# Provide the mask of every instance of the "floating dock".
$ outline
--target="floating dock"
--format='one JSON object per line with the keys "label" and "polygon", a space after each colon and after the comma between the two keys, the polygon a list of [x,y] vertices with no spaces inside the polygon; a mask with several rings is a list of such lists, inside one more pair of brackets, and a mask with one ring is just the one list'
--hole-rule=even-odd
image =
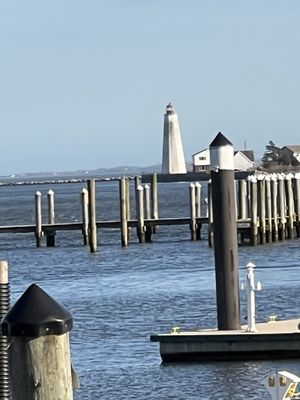
{"label": "floating dock", "polygon": [[249,332],[247,325],[241,327],[241,330],[229,330],[203,329],[195,331],[182,331],[178,328],[173,328],[171,333],[151,335],[150,340],[153,342],[159,342],[162,362],[215,361],[256,360],[271,359],[300,358],[300,331],[299,329],[300,319],[291,319],[293,320],[273,321],[274,320],[264,323],[256,323],[256,332]]}

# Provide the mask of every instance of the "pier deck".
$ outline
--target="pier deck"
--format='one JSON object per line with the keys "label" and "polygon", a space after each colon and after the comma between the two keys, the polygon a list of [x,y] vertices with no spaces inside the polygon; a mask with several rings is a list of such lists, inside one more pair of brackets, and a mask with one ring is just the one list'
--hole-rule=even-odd
{"label": "pier deck", "polygon": [[204,329],[193,331],[180,331],[163,334],[151,335],[150,341],[160,343],[160,353],[163,362],[194,361],[211,361],[222,360],[226,361],[240,360],[296,358],[300,358],[300,331],[299,329],[300,319],[292,319],[294,320],[276,321],[256,324],[256,332],[247,332],[247,326],[242,326],[240,330],[230,330]]}

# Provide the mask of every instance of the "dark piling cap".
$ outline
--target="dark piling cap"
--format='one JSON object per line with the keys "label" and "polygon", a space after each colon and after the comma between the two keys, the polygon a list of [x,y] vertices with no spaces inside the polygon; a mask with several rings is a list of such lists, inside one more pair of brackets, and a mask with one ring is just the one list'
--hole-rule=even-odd
{"label": "dark piling cap", "polygon": [[209,147],[217,147],[228,146],[228,145],[232,146],[232,144],[220,131],[211,143]]}
{"label": "dark piling cap", "polygon": [[73,326],[73,322],[71,314],[53,299],[43,290],[35,284],[31,284],[3,319],[1,325],[2,335],[7,336],[16,336],[37,337],[49,335],[62,335],[71,330]]}

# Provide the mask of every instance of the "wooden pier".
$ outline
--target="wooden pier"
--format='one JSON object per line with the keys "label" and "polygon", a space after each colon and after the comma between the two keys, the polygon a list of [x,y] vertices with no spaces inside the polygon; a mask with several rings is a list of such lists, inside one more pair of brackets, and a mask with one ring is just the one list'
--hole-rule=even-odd
{"label": "wooden pier", "polygon": [[[35,195],[35,223],[23,225],[10,225],[0,226],[0,234],[17,233],[31,233],[35,235],[37,246],[41,246],[45,237],[47,246],[51,247],[55,246],[55,233],[61,231],[81,231],[84,245],[90,244],[91,251],[97,251],[97,232],[102,229],[114,229],[120,231],[120,239],[122,246],[128,246],[130,242],[136,241],[130,231],[137,231],[137,239],[140,243],[151,242],[154,234],[159,233],[159,226],[174,226],[185,225],[189,229],[191,240],[195,241],[207,238],[210,246],[213,246],[213,224],[219,222],[214,220],[211,201],[211,188],[210,181],[201,181],[191,182],[189,186],[189,203],[187,207],[189,215],[164,218],[159,216],[160,212],[158,205],[158,194],[159,179],[155,173],[149,183],[143,184],[141,176],[134,178],[134,193],[133,200],[136,204],[130,204],[130,191],[133,182],[126,177],[119,178],[119,202],[120,218],[112,220],[96,220],[96,195],[98,183],[95,179],[89,180],[87,187],[82,189],[81,196],[81,213],[82,217],[80,222],[58,222],[55,213],[55,193],[51,190],[47,194],[48,220],[43,222],[42,216],[41,194],[38,190]],[[297,238],[300,236],[300,174],[271,174],[248,175],[246,179],[235,180],[237,236],[240,244],[257,245]],[[132,208],[136,209],[135,216],[132,215]]]}

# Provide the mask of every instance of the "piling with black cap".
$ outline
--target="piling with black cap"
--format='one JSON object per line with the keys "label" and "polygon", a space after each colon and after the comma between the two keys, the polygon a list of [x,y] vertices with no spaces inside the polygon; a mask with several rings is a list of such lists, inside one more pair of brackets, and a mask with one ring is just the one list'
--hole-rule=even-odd
{"label": "piling with black cap", "polygon": [[234,156],[233,145],[220,131],[210,145],[211,175],[211,186],[213,213],[214,223],[213,227],[214,233],[214,245],[215,265],[216,287],[217,306],[218,326],[218,330],[235,330],[240,329],[240,308],[239,285],[238,256],[236,213],[234,181]]}
{"label": "piling with black cap", "polygon": [[2,334],[11,338],[11,345],[9,350],[10,366],[10,373],[12,388],[12,395],[14,400],[51,400],[56,399],[73,400],[73,394],[71,364],[70,357],[69,332],[74,324],[70,313],[53,299],[36,284],[32,284],[23,294],[3,319],[1,324]]}
{"label": "piling with black cap", "polygon": [[[7,337],[2,335],[0,331],[0,400],[11,400],[10,389],[9,364],[7,346],[8,348],[8,341]],[[8,264],[6,260],[2,260],[4,261],[0,261],[0,321],[6,315],[9,310],[10,302],[10,295],[8,275]]]}

